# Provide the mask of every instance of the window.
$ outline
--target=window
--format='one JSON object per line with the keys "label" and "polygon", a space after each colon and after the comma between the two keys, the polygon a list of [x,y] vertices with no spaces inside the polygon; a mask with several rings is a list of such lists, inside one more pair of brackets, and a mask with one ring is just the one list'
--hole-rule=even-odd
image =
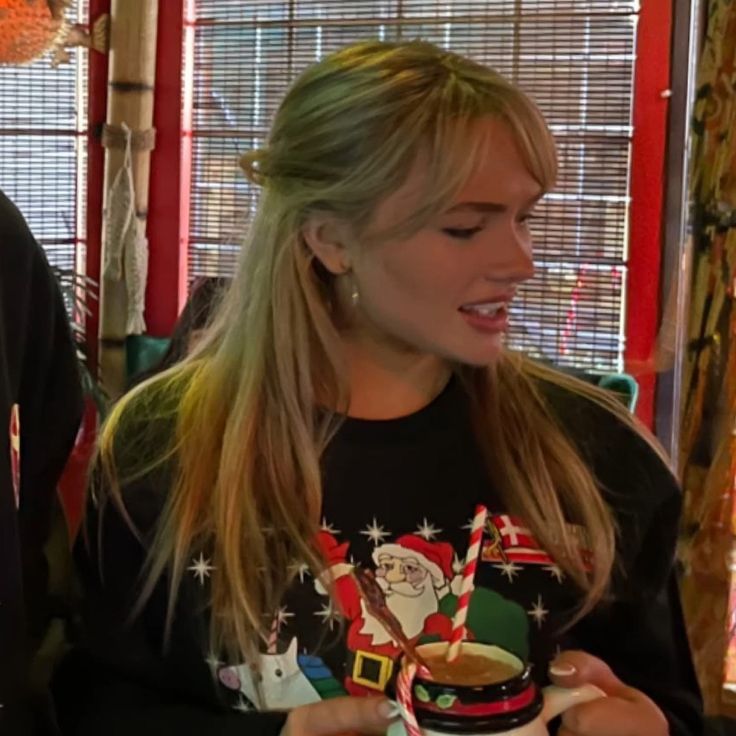
{"label": "window", "polygon": [[621,369],[624,346],[623,334],[627,248],[628,186],[635,40],[637,16],[634,0],[473,0],[459,2],[420,0],[344,1],[193,0],[195,16],[185,82],[192,94],[192,162],[189,243],[189,276],[232,274],[242,237],[257,201],[257,191],[247,183],[237,167],[238,154],[262,142],[277,105],[293,76],[321,56],[349,42],[362,39],[422,38],[490,65],[519,84],[535,98],[545,112],[558,141],[561,169],[559,184],[539,208],[536,223],[537,277],[523,289],[512,317],[512,345],[561,365],[602,372]]}
{"label": "window", "polygon": [[[37,239],[44,248],[51,265],[66,270],[83,271],[85,235],[87,101],[87,50],[82,48],[70,49],[71,61],[53,69],[48,53],[28,66],[0,66],[0,187],[23,213]],[[67,20],[71,23],[87,23],[87,0],[75,0],[67,12]]]}

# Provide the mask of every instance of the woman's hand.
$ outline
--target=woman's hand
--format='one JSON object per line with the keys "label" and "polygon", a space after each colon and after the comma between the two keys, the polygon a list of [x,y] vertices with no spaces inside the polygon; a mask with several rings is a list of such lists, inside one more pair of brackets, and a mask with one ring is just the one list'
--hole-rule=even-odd
{"label": "woman's hand", "polygon": [[396,719],[398,712],[395,705],[385,698],[379,697],[339,697],[296,708],[289,713],[286,723],[280,736],[341,736],[349,734],[358,734],[368,736],[385,734],[392,721]]}
{"label": "woman's hand", "polygon": [[555,685],[572,689],[587,684],[593,684],[606,693],[607,697],[569,708],[562,716],[562,725],[557,736],[669,736],[669,728],[666,718],[656,704],[642,692],[627,686],[618,679],[605,662],[584,652],[570,651],[560,654],[550,666],[550,676]]}

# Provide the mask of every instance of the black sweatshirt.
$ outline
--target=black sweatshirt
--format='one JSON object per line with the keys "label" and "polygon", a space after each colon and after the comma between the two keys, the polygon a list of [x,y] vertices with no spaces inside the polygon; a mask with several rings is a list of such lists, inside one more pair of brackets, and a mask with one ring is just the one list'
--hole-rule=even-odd
{"label": "black sweatshirt", "polygon": [[[497,644],[532,662],[539,684],[545,684],[548,663],[559,649],[579,648],[606,660],[623,681],[649,694],[667,714],[673,736],[700,734],[702,729],[699,695],[690,660],[672,567],[680,501],[679,489],[667,469],[647,444],[610,414],[586,400],[550,386],[544,386],[552,408],[591,465],[621,528],[619,555],[624,579],[614,584],[615,601],[599,608],[563,634],[558,633],[579,601],[577,592],[519,519],[508,513],[487,473],[470,428],[466,396],[454,380],[434,402],[412,416],[388,421],[347,420],[332,442],[323,461],[324,496],[321,544],[335,577],[339,604],[334,606],[304,566],[294,563],[295,583],[273,619],[272,636],[261,657],[262,701],[256,695],[250,668],[207,651],[207,591],[213,561],[206,550],[193,550],[167,649],[162,644],[167,595],[165,582],[159,585],[139,618],[129,627],[123,622],[138,594],[146,544],[167,488],[165,471],[124,490],[128,511],[144,536],[139,543],[116,511],[108,505],[101,518],[101,543],[80,544],[76,552],[85,588],[86,639],[68,659],[59,675],[58,700],[66,704],[64,720],[67,734],[223,734],[278,734],[285,716],[275,711],[342,694],[376,694],[390,684],[399,650],[361,605],[349,570],[357,562],[373,568],[387,590],[391,607],[407,635],[416,641],[448,638],[468,536],[467,525],[479,501],[490,509],[492,524],[485,539],[467,624],[475,640]],[[88,525],[91,540],[97,540],[98,510],[90,506]]]}
{"label": "black sweatshirt", "polygon": [[45,621],[47,569],[43,548],[48,535],[50,515],[56,484],[79,426],[82,404],[75,350],[71,340],[65,309],[57,284],[40,246],[36,243],[20,213],[0,191],[0,704],[0,733],[4,736],[19,733],[41,732],[40,714],[32,714],[31,696],[26,687],[26,673],[33,646],[29,641],[41,638]]}

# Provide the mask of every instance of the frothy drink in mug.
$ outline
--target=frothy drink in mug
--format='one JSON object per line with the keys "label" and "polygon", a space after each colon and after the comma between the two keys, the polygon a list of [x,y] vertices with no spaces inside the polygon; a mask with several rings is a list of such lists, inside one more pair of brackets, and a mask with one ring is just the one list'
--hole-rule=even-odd
{"label": "frothy drink in mug", "polygon": [[[475,736],[548,736],[547,723],[570,707],[603,696],[602,692],[593,686],[570,689],[551,687],[540,690],[531,678],[530,667],[512,653],[499,647],[473,642],[465,642],[459,657],[452,663],[446,663],[447,643],[440,642],[421,646],[416,649],[432,670],[432,678],[417,677],[414,681],[412,691],[414,711],[424,736],[444,736],[450,734],[471,734]],[[389,732],[390,736],[398,736],[404,728],[399,725]]]}
{"label": "frothy drink in mug", "polygon": [[480,686],[508,681],[514,678],[519,673],[519,669],[512,664],[475,653],[463,651],[456,661],[451,663],[447,662],[444,656],[436,654],[424,658],[432,672],[432,681],[440,684],[466,686]]}

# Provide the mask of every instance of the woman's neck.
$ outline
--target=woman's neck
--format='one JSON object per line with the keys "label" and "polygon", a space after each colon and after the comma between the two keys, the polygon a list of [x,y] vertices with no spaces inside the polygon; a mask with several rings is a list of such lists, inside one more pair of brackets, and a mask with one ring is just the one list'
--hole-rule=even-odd
{"label": "woman's neck", "polygon": [[373,420],[390,419],[408,415],[420,410],[433,401],[446,386],[451,374],[451,367],[437,356],[419,354],[408,350],[399,350],[347,338],[343,341],[348,365],[351,395],[348,413],[349,417]]}

